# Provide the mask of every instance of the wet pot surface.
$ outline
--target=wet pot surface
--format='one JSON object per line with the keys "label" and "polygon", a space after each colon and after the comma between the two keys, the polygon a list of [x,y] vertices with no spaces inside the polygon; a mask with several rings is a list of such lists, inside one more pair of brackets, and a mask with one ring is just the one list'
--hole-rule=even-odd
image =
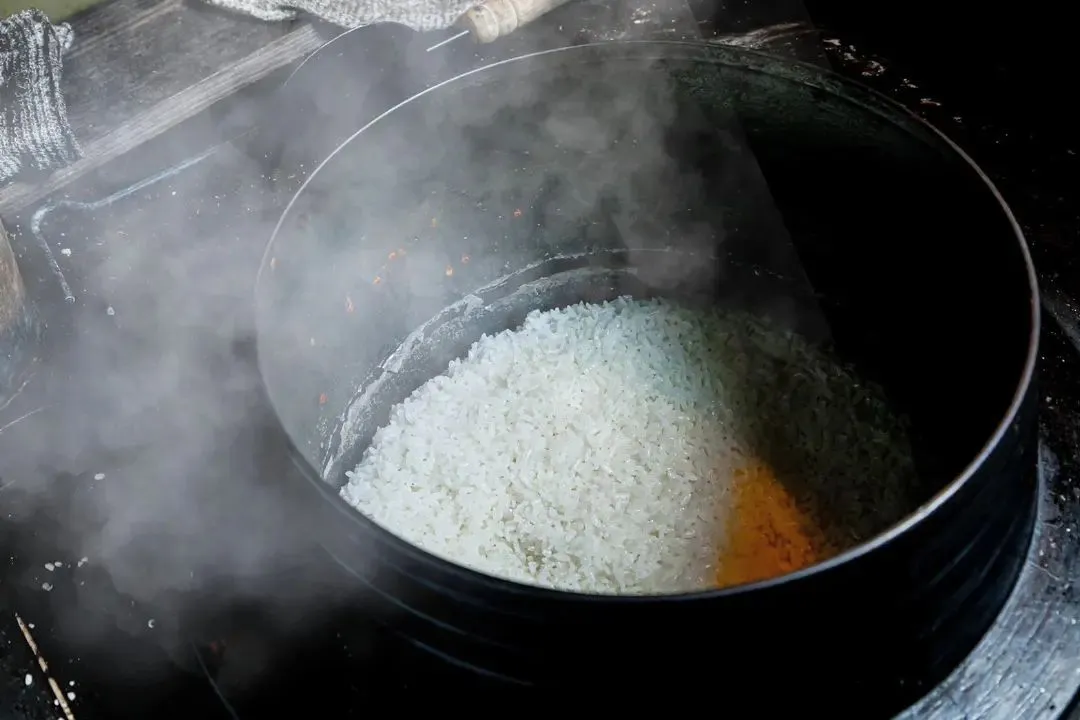
{"label": "wet pot surface", "polygon": [[[886,101],[825,72],[734,49],[663,43],[623,43],[559,50],[492,66],[431,89],[387,113],[338,149],[297,193],[268,247],[258,284],[259,353],[265,386],[308,480],[299,491],[322,510],[318,531],[327,549],[370,595],[374,609],[422,658],[460,673],[458,680],[519,688],[615,690],[629,682],[701,682],[762,711],[797,707],[865,717],[868,701],[884,715],[906,705],[958,661],[984,632],[1012,587],[1031,528],[1035,496],[1033,368],[1038,321],[1031,261],[1009,213],[978,171],[938,134]],[[529,311],[622,295],[717,303],[772,317],[830,349],[886,390],[891,405],[909,419],[918,480],[913,515],[887,533],[810,570],[732,590],[649,598],[594,597],[529,588],[468,571],[413,548],[343,504],[336,493],[392,407],[462,354],[482,334],[517,326]],[[766,680],[789,691],[760,694]]]}

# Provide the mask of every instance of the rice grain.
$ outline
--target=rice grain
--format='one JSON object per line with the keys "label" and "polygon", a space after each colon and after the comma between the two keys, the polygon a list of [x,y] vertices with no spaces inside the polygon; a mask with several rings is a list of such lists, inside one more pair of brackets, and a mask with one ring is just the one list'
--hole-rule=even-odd
{"label": "rice grain", "polygon": [[[789,333],[770,331],[748,316],[689,309],[667,301],[621,298],[601,304],[582,304],[530,314],[520,328],[481,338],[467,353],[393,409],[342,490],[342,497],[359,511],[411,543],[454,562],[507,579],[561,589],[604,594],[651,594],[698,590],[716,584],[718,552],[728,536],[734,472],[754,464],[775,439],[772,426],[806,422],[806,412],[797,409],[778,418],[777,394],[795,377],[807,378],[821,397],[831,393],[832,378],[855,384],[838,367]],[[875,503],[875,523],[902,514],[902,478],[908,473],[891,422],[878,422],[865,437],[889,444],[889,453],[871,452],[897,480],[857,498],[854,504]],[[863,462],[868,455],[839,448],[839,456],[820,461],[819,454],[838,450],[824,446],[797,453],[799,462],[821,478],[844,477],[844,457],[864,463],[847,473],[853,477],[881,472]],[[871,526],[858,517],[842,530],[851,538]],[[854,408],[838,414],[850,421]]]}

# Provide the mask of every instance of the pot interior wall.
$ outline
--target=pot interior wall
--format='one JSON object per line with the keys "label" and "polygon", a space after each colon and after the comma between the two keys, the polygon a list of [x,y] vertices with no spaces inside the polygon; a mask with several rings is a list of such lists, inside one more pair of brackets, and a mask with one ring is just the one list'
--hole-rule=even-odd
{"label": "pot interior wall", "polygon": [[[815,70],[729,49],[671,45],[661,54],[630,46],[541,55],[475,73],[413,99],[364,130],[326,163],[299,194],[271,243],[258,287],[260,361],[271,399],[289,435],[329,483],[340,485],[393,404],[437,373],[482,334],[518,325],[529,310],[628,294],[722,303],[766,314],[824,344],[885,387],[896,410],[909,416],[925,500],[974,459],[1004,415],[1020,380],[1029,341],[1031,296],[1022,251],[1008,217],[979,175],[936,134],[877,98]],[[339,418],[352,405],[353,421],[342,433]]]}

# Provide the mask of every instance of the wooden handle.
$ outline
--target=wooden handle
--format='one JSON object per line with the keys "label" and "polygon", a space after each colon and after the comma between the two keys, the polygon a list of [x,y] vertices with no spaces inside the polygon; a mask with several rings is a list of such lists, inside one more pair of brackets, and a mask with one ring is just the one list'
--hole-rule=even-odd
{"label": "wooden handle", "polygon": [[463,15],[458,24],[464,29],[468,30],[478,43],[489,43],[516,30],[561,5],[565,4],[568,0],[489,0],[471,8]]}
{"label": "wooden handle", "polygon": [[13,252],[2,224],[0,224],[0,335],[12,328],[21,317],[24,311],[25,291]]}
{"label": "wooden handle", "polygon": [[28,381],[35,363],[41,327],[31,310],[31,306],[7,235],[0,223],[0,411]]}

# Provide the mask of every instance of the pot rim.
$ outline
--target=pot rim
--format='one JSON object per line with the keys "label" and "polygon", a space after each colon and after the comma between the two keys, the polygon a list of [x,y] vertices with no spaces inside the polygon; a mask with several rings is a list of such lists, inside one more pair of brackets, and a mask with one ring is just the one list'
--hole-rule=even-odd
{"label": "pot rim", "polygon": [[[588,51],[601,52],[613,47],[656,49],[670,57],[672,49],[686,51],[686,59],[694,59],[692,52],[734,56],[755,62],[774,74],[782,67],[789,79],[811,84],[814,79],[822,89],[835,93],[838,86],[853,89],[875,105],[860,104],[867,111],[911,120],[966,163],[994,197],[1019,246],[1026,271],[1030,294],[1030,331],[1025,361],[1010,404],[988,439],[961,472],[923,504],[883,532],[820,563],[768,579],[730,587],[663,594],[637,595],[593,594],[536,586],[499,577],[455,563],[412,544],[349,506],[301,451],[290,433],[284,433],[295,464],[337,510],[366,529],[374,529],[380,542],[385,542],[417,560],[447,574],[463,577],[497,591],[521,594],[549,601],[636,604],[729,598],[793,583],[824,573],[875,552],[900,538],[943,506],[967,484],[1000,443],[1015,419],[1033,381],[1038,355],[1041,319],[1038,282],[1029,247],[1017,219],[996,186],[974,160],[944,133],[905,106],[863,84],[812,64],[780,58],[760,51],[691,41],[619,40],[553,48],[490,63],[439,82],[390,107],[350,135],[322,160],[294,193],[279,218],[265,248],[255,280],[256,303],[278,236],[298,199],[326,165],[367,130],[423,96],[433,94],[473,76],[515,63],[558,54]],[[256,348],[260,386],[274,412],[278,414],[262,371],[262,345],[259,341],[260,313],[256,312]]]}

